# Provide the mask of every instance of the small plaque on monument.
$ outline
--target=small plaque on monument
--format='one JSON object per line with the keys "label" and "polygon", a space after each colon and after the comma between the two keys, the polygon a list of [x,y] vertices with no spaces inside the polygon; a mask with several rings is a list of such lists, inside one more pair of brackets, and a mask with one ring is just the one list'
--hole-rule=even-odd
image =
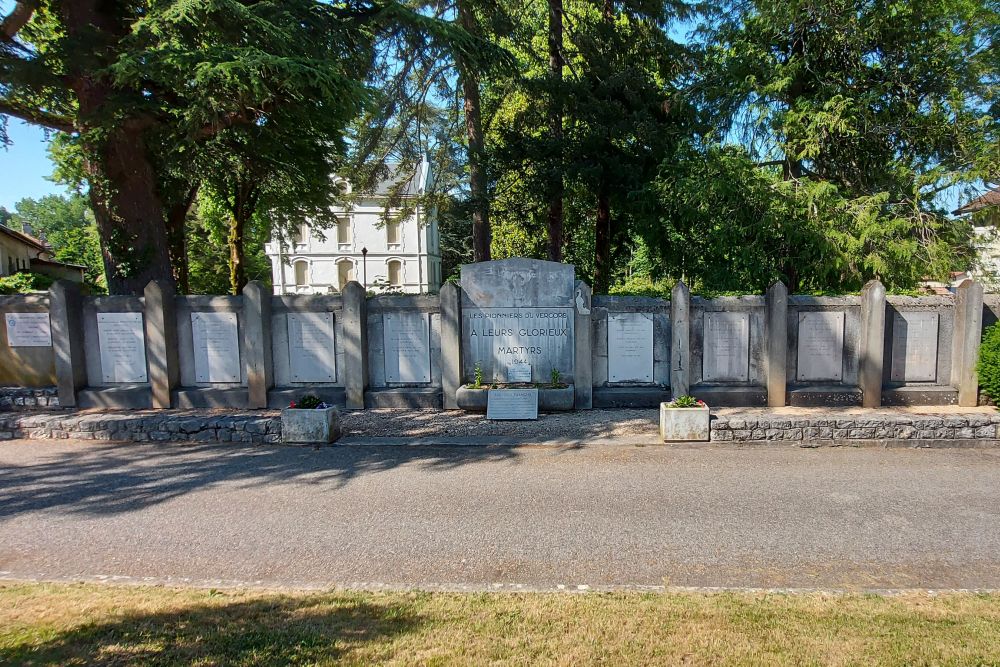
{"label": "small plaque on monument", "polygon": [[5,314],[8,346],[13,347],[48,347],[52,345],[49,318],[48,313],[9,313]]}
{"label": "small plaque on monument", "polygon": [[241,378],[237,315],[231,312],[191,312],[191,319],[194,349],[196,381],[202,383],[237,383]]}
{"label": "small plaque on monument", "polygon": [[142,313],[135,313],[97,313],[97,321],[103,383],[147,383],[147,376]]}
{"label": "small plaque on monument", "polygon": [[705,381],[729,381],[746,382],[749,378],[749,312],[706,312],[704,316],[704,346],[703,373]]}
{"label": "small plaque on monument", "polygon": [[288,348],[292,382],[334,382],[336,377],[333,312],[298,312],[287,314]]}
{"label": "small plaque on monument", "polygon": [[841,381],[843,376],[843,348],[845,313],[840,312],[807,311],[798,313],[798,339],[796,380],[801,381]]}
{"label": "small plaque on monument", "polygon": [[528,383],[532,382],[532,369],[531,364],[525,363],[515,363],[507,365],[507,383]]}
{"label": "small plaque on monument", "polygon": [[898,312],[894,314],[893,326],[890,377],[893,382],[932,382],[936,380],[937,374],[938,341],[939,331],[939,314],[934,312]]}
{"label": "small plaque on monument", "polygon": [[651,314],[639,313],[620,313],[608,315],[608,378],[610,382],[626,382],[651,383],[653,378],[653,322]]}
{"label": "small plaque on monument", "polygon": [[536,420],[538,416],[538,389],[494,389],[488,390],[487,419],[494,420]]}
{"label": "small plaque on monument", "polygon": [[429,318],[426,313],[385,313],[383,317],[384,326],[383,335],[386,381],[393,383],[423,383],[430,382]]}

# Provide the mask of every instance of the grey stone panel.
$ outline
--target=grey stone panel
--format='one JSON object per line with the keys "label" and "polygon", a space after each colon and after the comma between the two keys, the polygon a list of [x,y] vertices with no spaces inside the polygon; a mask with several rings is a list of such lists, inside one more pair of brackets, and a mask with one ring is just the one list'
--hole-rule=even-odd
{"label": "grey stone panel", "polygon": [[766,297],[765,342],[765,361],[766,383],[768,395],[768,405],[774,407],[784,406],[786,402],[787,377],[788,337],[787,317],[788,305],[788,289],[782,282],[776,282],[768,289]]}
{"label": "grey stone panel", "polygon": [[[20,294],[18,295],[0,295],[0,383],[28,387],[45,387],[57,384],[54,346],[24,347],[10,347],[7,337],[5,313],[48,313],[50,308],[50,296],[46,294]],[[54,336],[52,319],[50,314],[50,333]],[[82,343],[80,347],[82,353]]]}
{"label": "grey stone panel", "polygon": [[[242,297],[228,296],[188,296],[176,296],[176,307],[178,346],[180,357],[180,375],[181,387],[231,388],[237,386],[247,386],[247,365],[241,361],[246,359],[245,342],[243,332],[245,326]],[[237,314],[238,341],[241,363],[241,380],[239,384],[205,383],[197,383],[195,371],[195,356],[191,317],[192,312],[232,312]]]}
{"label": "grey stone panel", "polygon": [[243,329],[241,357],[244,361],[243,372],[246,376],[249,406],[253,408],[263,408],[267,406],[267,393],[274,383],[272,349],[271,293],[260,281],[250,281],[243,290]]}
{"label": "grey stone panel", "polygon": [[146,349],[153,408],[166,409],[171,407],[171,392],[179,385],[180,375],[176,322],[175,295],[173,284],[166,281],[150,281],[144,291]]}
{"label": "grey stone panel", "polygon": [[499,308],[533,307],[538,308],[560,308],[571,307],[574,298],[575,270],[572,265],[524,258],[513,258],[465,265],[461,266],[462,307]]}
{"label": "grey stone panel", "polygon": [[860,389],[841,384],[823,385],[810,384],[806,386],[790,386],[788,392],[788,404],[797,407],[821,407],[856,406],[861,404],[862,396]]}
{"label": "grey stone panel", "polygon": [[678,282],[673,288],[671,296],[671,333],[670,356],[671,360],[670,381],[671,395],[675,398],[689,393],[689,388],[694,379],[694,369],[696,365],[700,368],[700,357],[696,359],[694,352],[695,341],[691,338],[695,327],[692,321],[692,306],[689,288],[682,282]]}
{"label": "grey stone panel", "polygon": [[876,279],[866,285],[862,294],[859,386],[863,395],[863,406],[871,408],[881,405],[883,375],[883,362],[887,344],[886,317],[886,296],[884,286]]}
{"label": "grey stone panel", "polygon": [[592,326],[593,304],[591,288],[584,281],[576,281],[575,288],[574,309],[575,353],[574,368],[575,372],[574,385],[575,390],[574,405],[576,409],[591,409],[593,405],[593,349]]}
{"label": "grey stone panel", "polygon": [[77,403],[77,391],[85,386],[87,381],[86,348],[83,326],[82,301],[78,285],[63,280],[55,282],[50,290],[50,326],[52,337],[55,371],[60,404],[64,407],[74,407]]}
{"label": "grey stone panel", "polygon": [[225,409],[229,408],[246,409],[250,407],[247,389],[240,387],[212,387],[197,387],[181,388],[174,392],[174,405],[179,409],[205,408],[218,409]]}
{"label": "grey stone panel", "polygon": [[441,346],[440,359],[442,392],[443,396],[442,400],[444,409],[449,410],[458,408],[456,395],[462,379],[461,329],[462,325],[461,308],[461,288],[453,283],[447,283],[440,290],[440,342]]}
{"label": "grey stone panel", "polygon": [[766,387],[741,385],[713,385],[699,384],[692,385],[690,393],[694,396],[704,401],[711,407],[762,407],[767,405],[767,392]]}
{"label": "grey stone panel", "polygon": [[410,409],[441,409],[443,405],[441,388],[436,387],[411,387],[407,388],[388,388],[372,389],[365,392],[365,407],[370,409],[379,408]]}
{"label": "grey stone panel", "polygon": [[595,387],[593,395],[593,408],[658,408],[660,403],[671,401],[671,396],[668,388],[646,386],[634,387]]}
{"label": "grey stone panel", "polygon": [[892,386],[883,388],[882,395],[882,404],[890,406],[933,405],[958,405],[958,391],[950,386],[930,385],[908,385],[906,386]]}
{"label": "grey stone panel", "polygon": [[355,281],[350,281],[343,291],[344,303],[344,314],[343,337],[345,353],[345,373],[346,409],[364,409],[364,393],[368,385],[368,356],[366,303],[367,299],[364,288]]}
{"label": "grey stone panel", "polygon": [[153,407],[151,387],[147,384],[130,385],[129,383],[105,387],[98,387],[81,389],[78,393],[77,400],[77,407],[84,409],[131,410],[138,409],[147,409]]}
{"label": "grey stone panel", "polygon": [[[144,313],[144,297],[122,296],[112,296],[86,297],[82,299],[83,326],[85,350],[87,386],[92,387],[109,386],[104,382],[101,361],[101,348],[98,331],[97,313]],[[147,356],[147,378],[148,376],[148,354]]]}

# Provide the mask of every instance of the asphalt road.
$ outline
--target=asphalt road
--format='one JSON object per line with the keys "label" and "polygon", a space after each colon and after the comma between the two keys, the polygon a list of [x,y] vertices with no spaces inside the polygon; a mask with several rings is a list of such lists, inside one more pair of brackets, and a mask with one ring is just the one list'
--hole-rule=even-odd
{"label": "asphalt road", "polygon": [[16,441],[0,444],[0,577],[58,579],[118,578],[209,585],[495,588],[660,586],[885,589],[914,588],[1000,588],[1000,450],[837,449],[595,446],[576,449],[451,447],[252,448],[227,445],[116,445],[63,441]]}

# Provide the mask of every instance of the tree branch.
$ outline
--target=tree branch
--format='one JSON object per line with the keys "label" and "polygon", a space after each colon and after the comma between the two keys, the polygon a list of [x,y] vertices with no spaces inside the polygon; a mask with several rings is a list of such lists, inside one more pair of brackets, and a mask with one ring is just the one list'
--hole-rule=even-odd
{"label": "tree branch", "polygon": [[8,42],[13,42],[15,37],[22,27],[28,23],[39,4],[39,0],[18,0],[13,10],[0,23],[0,40]]}
{"label": "tree branch", "polygon": [[75,125],[71,119],[32,109],[25,108],[12,104],[7,101],[0,99],[0,114],[10,115],[33,124],[68,133],[76,130]]}

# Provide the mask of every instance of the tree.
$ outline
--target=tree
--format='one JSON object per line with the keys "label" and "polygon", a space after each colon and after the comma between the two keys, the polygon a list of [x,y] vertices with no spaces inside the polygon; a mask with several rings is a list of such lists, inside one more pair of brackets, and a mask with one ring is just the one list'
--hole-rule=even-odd
{"label": "tree", "polygon": [[199,0],[123,3],[85,1],[19,0],[0,26],[0,112],[69,135],[77,145],[102,241],[103,255],[111,292],[139,294],[149,279],[172,279],[167,223],[169,207],[191,201],[194,182],[170,188],[165,174],[181,174],[204,144],[227,128],[252,126],[265,121],[275,108],[309,99],[352,105],[367,95],[358,66],[370,57],[374,37],[379,28],[405,19],[431,29],[432,23],[405,13],[397,4],[375,4],[364,1],[330,4],[313,0],[264,0],[248,3],[235,0]]}

